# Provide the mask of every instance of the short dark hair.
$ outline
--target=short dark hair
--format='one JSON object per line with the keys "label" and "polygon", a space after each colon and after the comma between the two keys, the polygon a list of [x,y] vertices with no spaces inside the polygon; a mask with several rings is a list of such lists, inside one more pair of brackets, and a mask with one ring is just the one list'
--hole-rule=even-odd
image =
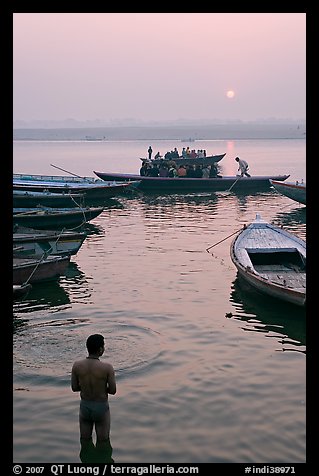
{"label": "short dark hair", "polygon": [[98,334],[93,334],[88,337],[86,342],[86,346],[89,353],[96,353],[100,348],[104,346],[104,338],[102,335]]}

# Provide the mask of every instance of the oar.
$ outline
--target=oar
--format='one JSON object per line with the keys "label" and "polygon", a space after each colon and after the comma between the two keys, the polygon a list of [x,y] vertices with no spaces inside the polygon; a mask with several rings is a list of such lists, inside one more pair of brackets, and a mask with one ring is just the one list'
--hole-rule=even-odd
{"label": "oar", "polygon": [[55,164],[49,164],[53,167],[60,170],[72,175],[79,178],[84,179],[86,178],[81,176],[80,176],[64,169],[54,165]]}
{"label": "oar", "polygon": [[[234,232],[218,242],[211,246],[207,248],[206,249],[207,252],[212,248],[215,246],[216,246],[227,239],[231,237],[237,233],[242,230],[242,228]],[[245,225],[244,226],[245,228]]]}
{"label": "oar", "polygon": [[231,186],[227,191],[228,192],[232,191],[231,190],[241,177],[240,175],[234,182]]}

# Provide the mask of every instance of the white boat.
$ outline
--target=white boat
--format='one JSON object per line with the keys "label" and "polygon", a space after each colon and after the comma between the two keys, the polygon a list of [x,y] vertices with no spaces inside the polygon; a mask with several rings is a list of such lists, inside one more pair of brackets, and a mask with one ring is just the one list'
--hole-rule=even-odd
{"label": "white boat", "polygon": [[239,277],[249,283],[252,287],[265,294],[301,306],[306,306],[306,242],[298,237],[283,229],[266,222],[258,214],[253,222],[243,228],[231,244],[230,251],[231,259],[238,271]]}
{"label": "white boat", "polygon": [[306,205],[306,183],[297,181],[295,182],[281,182],[274,180],[270,179],[271,185],[281,194],[286,196],[291,199],[300,203]]}

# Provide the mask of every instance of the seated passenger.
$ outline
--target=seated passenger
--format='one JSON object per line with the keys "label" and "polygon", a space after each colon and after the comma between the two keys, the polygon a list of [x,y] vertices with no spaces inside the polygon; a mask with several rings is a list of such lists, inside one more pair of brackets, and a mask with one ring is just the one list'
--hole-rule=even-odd
{"label": "seated passenger", "polygon": [[175,178],[173,177],[177,177],[177,172],[176,167],[172,165],[169,170],[168,173],[168,177]]}
{"label": "seated passenger", "polygon": [[201,165],[197,165],[194,172],[194,177],[198,178],[202,178],[203,174],[202,172],[202,168]]}
{"label": "seated passenger", "polygon": [[149,168],[148,173],[147,175],[151,177],[158,177],[159,175],[159,170],[157,164],[154,164],[153,166]]}
{"label": "seated passenger", "polygon": [[186,169],[184,165],[180,165],[178,169],[177,168],[177,173],[178,177],[186,177]]}

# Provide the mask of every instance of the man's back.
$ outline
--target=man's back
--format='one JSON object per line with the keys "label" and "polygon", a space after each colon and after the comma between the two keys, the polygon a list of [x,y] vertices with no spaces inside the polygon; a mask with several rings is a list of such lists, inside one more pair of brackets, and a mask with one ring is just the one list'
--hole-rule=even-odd
{"label": "man's back", "polygon": [[112,394],[116,394],[116,387],[114,371],[113,367],[110,364],[101,362],[99,359],[93,358],[88,358],[75,362],[72,369],[72,391],[80,391],[81,399],[95,401],[108,401],[108,393]]}

